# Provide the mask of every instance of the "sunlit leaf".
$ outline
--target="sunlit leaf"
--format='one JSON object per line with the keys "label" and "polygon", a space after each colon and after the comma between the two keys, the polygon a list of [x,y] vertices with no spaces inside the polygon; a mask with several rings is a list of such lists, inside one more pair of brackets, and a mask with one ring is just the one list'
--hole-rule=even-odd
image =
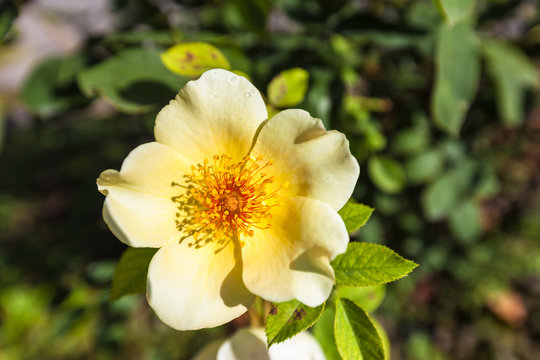
{"label": "sunlit leaf", "polygon": [[459,21],[471,15],[473,12],[476,2],[476,0],[436,0],[437,7],[443,16],[449,24],[454,24]]}
{"label": "sunlit leaf", "polygon": [[113,301],[117,300],[126,295],[146,292],[146,283],[148,268],[150,262],[157,249],[151,248],[134,248],[130,247],[125,250],[116,266],[113,277],[110,295],[110,300]]}
{"label": "sunlit leaf", "polygon": [[367,312],[370,313],[376,310],[384,299],[386,287],[384,285],[372,286],[364,286],[362,287],[338,285],[335,290],[338,297],[348,299],[354,302],[361,307]]}
{"label": "sunlit leaf", "polygon": [[278,304],[274,304],[272,309],[266,319],[266,333],[268,346],[282,342],[305,330],[311,326],[317,321],[324,309],[325,305],[324,303],[318,307],[312,308],[305,305],[296,300],[292,300],[288,302]]}
{"label": "sunlit leaf", "polygon": [[372,286],[384,284],[398,279],[405,276],[418,266],[413,262],[402,257],[390,249],[384,246],[376,244],[360,242],[350,242],[346,252],[336,257],[331,264],[335,271],[336,284],[350,286]]}
{"label": "sunlit leaf", "polygon": [[380,335],[366,312],[352,301],[345,299],[338,299],[336,302],[336,311],[334,327],[335,338],[338,350],[344,360],[356,360],[360,359],[367,360],[385,360],[385,353],[383,343]]}
{"label": "sunlit leaf", "polygon": [[440,128],[453,135],[458,135],[468,110],[476,93],[479,73],[478,40],[469,22],[461,22],[453,26],[447,24],[440,27],[436,57],[436,76],[434,93],[432,99],[432,110],[435,122]]}
{"label": "sunlit leaf", "polygon": [[174,74],[167,70],[160,60],[160,51],[155,49],[135,48],[120,52],[115,56],[81,72],[78,77],[79,87],[88,96],[101,95],[119,110],[128,113],[139,113],[146,112],[164,105],[173,98],[180,88],[186,83],[187,79]]}
{"label": "sunlit leaf", "polygon": [[161,55],[161,59],[168,69],[177,74],[190,77],[197,77],[209,69],[220,68],[229,70],[230,66],[229,62],[219,49],[210,44],[202,42],[188,42],[186,43],[181,43],[170,48]]}
{"label": "sunlit leaf", "polygon": [[373,323],[381,338],[383,344],[383,348],[385,353],[385,359],[391,359],[391,347],[389,338],[386,331],[379,321],[375,318],[370,318]]}
{"label": "sunlit leaf", "polygon": [[367,223],[374,209],[369,207],[363,204],[359,204],[352,201],[350,201],[345,204],[343,208],[338,211],[339,214],[342,218],[346,226],[348,232],[351,233],[355,231]]}
{"label": "sunlit leaf", "polygon": [[327,306],[319,319],[313,327],[312,333],[317,340],[322,349],[327,360],[341,360],[335,341],[334,330],[334,326],[335,310],[333,307]]}
{"label": "sunlit leaf", "polygon": [[309,73],[305,70],[301,68],[293,68],[281,72],[271,80],[268,86],[267,93],[269,102],[273,105],[281,108],[294,106],[302,102],[307,91],[309,79]]}
{"label": "sunlit leaf", "polygon": [[497,94],[497,103],[499,115],[505,124],[514,126],[523,123],[524,119],[524,97],[526,89],[538,88],[540,84],[539,74],[533,63],[517,48],[502,42],[490,40],[486,40],[482,42],[482,48],[488,64],[488,69],[495,82]]}
{"label": "sunlit leaf", "polygon": [[379,189],[387,193],[397,193],[402,190],[406,183],[406,174],[401,164],[397,161],[387,156],[382,155],[380,156],[373,156],[368,159],[368,171],[370,178]]}

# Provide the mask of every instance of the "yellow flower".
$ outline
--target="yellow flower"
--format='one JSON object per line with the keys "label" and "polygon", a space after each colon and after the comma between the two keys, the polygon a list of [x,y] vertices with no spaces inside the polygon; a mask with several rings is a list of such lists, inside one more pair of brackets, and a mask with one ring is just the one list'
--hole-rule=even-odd
{"label": "yellow flower", "polygon": [[283,342],[273,345],[268,349],[266,343],[266,338],[264,328],[245,328],[238,331],[230,338],[223,341],[217,341],[209,344],[202,349],[192,360],[297,360],[324,360],[325,358],[323,351],[313,336],[306,332],[302,332]]}
{"label": "yellow flower", "polygon": [[120,171],[106,169],[97,180],[99,190],[106,196],[102,215],[111,230],[122,242],[134,247],[159,247],[148,269],[147,300],[160,319],[173,328],[184,330],[218,326],[244,313],[255,295],[274,302],[283,302],[295,298],[309,306],[318,306],[328,298],[334,282],[334,275],[330,260],[347,249],[348,236],[343,222],[337,213],[351,195],[359,173],[358,163],[351,154],[345,136],[337,131],[326,131],[321,121],[302,110],[285,110],[268,120],[264,101],[254,86],[244,78],[227,71],[218,69],[205,72],[199,80],[189,82],[157,116],[154,133],[156,141],[136,147],[124,161]]}

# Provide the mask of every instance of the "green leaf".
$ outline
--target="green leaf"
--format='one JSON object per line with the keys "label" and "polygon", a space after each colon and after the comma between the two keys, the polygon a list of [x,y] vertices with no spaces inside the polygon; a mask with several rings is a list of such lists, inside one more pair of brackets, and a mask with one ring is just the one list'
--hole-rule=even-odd
{"label": "green leaf", "polygon": [[0,153],[1,155],[5,139],[5,127],[7,108],[6,110],[6,105],[1,99],[0,101]]}
{"label": "green leaf", "polygon": [[294,106],[302,102],[307,91],[309,79],[309,73],[303,69],[298,67],[283,71],[273,78],[269,84],[267,90],[268,100],[273,105],[281,108]]}
{"label": "green leaf", "polygon": [[312,332],[322,349],[327,360],[341,360],[335,341],[334,330],[334,326],[335,310],[332,306],[327,306],[322,314],[319,319],[313,327]]}
{"label": "green leaf", "polygon": [[479,78],[478,40],[470,24],[466,22],[461,22],[453,26],[447,24],[440,27],[438,42],[436,53],[436,76],[434,94],[432,98],[432,110],[435,122],[440,128],[453,135],[458,135],[466,114],[475,95]]}
{"label": "green leaf", "polygon": [[70,91],[70,88],[75,86],[75,77],[84,67],[84,61],[82,57],[78,56],[72,56],[70,57],[55,57],[47,59],[40,63],[31,73],[23,85],[20,94],[20,98],[28,107],[33,112],[43,117],[49,117],[59,113],[73,106],[81,105],[87,102],[86,98],[81,94],[76,91]]}
{"label": "green leaf", "polygon": [[344,299],[338,299],[336,302],[336,311],[334,329],[336,344],[339,352],[344,360],[384,360],[386,357],[381,337],[369,316],[363,309],[350,300]]}
{"label": "green leaf", "polygon": [[482,42],[482,49],[488,65],[488,69],[490,74],[494,80],[497,94],[497,103],[499,115],[505,124],[514,126],[522,123],[525,117],[523,112],[524,104],[524,96],[527,89],[534,88],[538,88],[540,84],[538,71],[528,58],[517,48],[505,43],[491,40],[486,40]]}
{"label": "green leaf", "polygon": [[430,181],[434,179],[442,172],[444,165],[444,159],[440,151],[433,149],[422,153],[412,158],[406,162],[405,167],[409,181],[414,184],[418,184]]}
{"label": "green leaf", "polygon": [[1,43],[11,28],[12,24],[18,15],[18,10],[16,6],[13,1],[9,0],[1,0],[0,3],[0,43]]}
{"label": "green leaf", "polygon": [[167,70],[160,60],[160,51],[155,49],[135,48],[120,52],[115,56],[107,60],[81,72],[78,77],[79,86],[85,95],[92,96],[98,94],[106,99],[118,110],[129,113],[143,113],[162,106],[172,99],[181,87],[186,83],[187,79],[174,74]]}
{"label": "green leaf", "polygon": [[397,193],[402,190],[406,183],[406,177],[405,172],[400,163],[395,160],[383,155],[379,156],[373,156],[368,159],[368,173],[373,183],[382,191],[388,193]]}
{"label": "green leaf", "polygon": [[462,182],[456,172],[450,172],[445,174],[427,187],[422,194],[421,200],[425,216],[428,220],[437,221],[444,219],[455,207],[460,198],[462,191]]}
{"label": "green leaf", "polygon": [[113,277],[110,295],[110,300],[113,301],[117,300],[124,296],[129,294],[144,293],[146,289],[146,283],[148,268],[150,262],[157,249],[153,248],[132,248],[130,247],[125,250],[116,266]]}
{"label": "green leaf", "polygon": [[237,14],[238,18],[241,22],[241,26],[244,28],[260,34],[264,33],[268,15],[271,9],[270,2],[269,0],[233,0],[226,3],[228,5],[234,8],[234,12]]}
{"label": "green leaf", "polygon": [[216,68],[220,68],[229,70],[231,68],[229,62],[220,50],[210,44],[202,42],[188,42],[176,45],[170,48],[165,52],[161,54],[161,59],[166,67],[173,72],[180,75],[191,77],[198,77],[208,70]]}
{"label": "green leaf", "polygon": [[350,242],[346,252],[336,257],[331,264],[334,269],[337,285],[364,286],[375,286],[393,281],[405,276],[418,266],[413,262],[402,257],[387,247],[380,245],[368,243]]}
{"label": "green leaf", "polygon": [[354,302],[364,309],[366,312],[370,313],[376,310],[384,299],[386,288],[384,285],[372,286],[359,287],[355,286],[350,286],[338,285],[335,290],[338,297],[348,299]]}
{"label": "green leaf", "polygon": [[370,318],[373,323],[381,338],[383,344],[383,348],[385,353],[385,359],[391,359],[391,348],[389,339],[385,329],[384,328],[376,318]]}
{"label": "green leaf", "polygon": [[436,0],[436,3],[439,10],[448,23],[452,25],[458,22],[463,19],[468,17],[472,14],[476,4],[476,0]]}
{"label": "green leaf", "polygon": [[174,44],[174,34],[170,31],[159,31],[148,29],[134,31],[132,30],[124,32],[115,32],[106,35],[104,42],[115,45],[118,44],[134,45],[141,46],[142,43],[154,43],[163,46],[169,46]]}
{"label": "green leaf", "polygon": [[332,105],[331,94],[331,83],[335,76],[334,72],[329,69],[321,67],[316,67],[311,70],[311,83],[303,105],[303,108],[309,112],[313,116],[322,120],[326,128],[330,128],[332,127],[330,123],[331,119],[330,113]]}
{"label": "green leaf", "polygon": [[268,346],[282,342],[303,331],[310,327],[317,321],[324,309],[325,305],[324,303],[318,307],[312,308],[305,305],[296,300],[292,300],[288,302],[277,304],[273,304],[273,307],[266,319],[266,333]]}
{"label": "green leaf", "polygon": [[428,127],[419,126],[415,126],[401,131],[396,135],[392,142],[391,146],[394,153],[402,155],[408,155],[417,154],[421,152],[429,146],[430,139],[430,135]]}
{"label": "green leaf", "polygon": [[478,206],[473,200],[469,199],[460,204],[451,211],[449,218],[449,223],[452,233],[460,240],[464,242],[469,242],[475,239],[482,234],[481,219],[480,210]]}
{"label": "green leaf", "polygon": [[349,234],[355,231],[366,224],[370,217],[374,209],[370,207],[363,204],[359,204],[352,201],[348,201],[343,208],[338,211],[338,213],[342,218],[344,222]]}

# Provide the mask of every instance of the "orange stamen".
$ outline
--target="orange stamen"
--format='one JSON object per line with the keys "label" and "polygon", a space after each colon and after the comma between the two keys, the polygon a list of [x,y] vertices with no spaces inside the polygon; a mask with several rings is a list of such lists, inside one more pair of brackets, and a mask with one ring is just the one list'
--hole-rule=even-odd
{"label": "orange stamen", "polygon": [[[274,177],[268,176],[261,171],[274,163],[270,160],[264,165],[257,164],[262,161],[262,155],[255,159],[247,157],[238,162],[232,162],[232,157],[223,154],[214,156],[212,165],[208,159],[204,159],[203,164],[191,165],[191,174],[185,176],[185,186],[172,181],[171,186],[177,186],[183,188],[185,192],[170,198],[178,207],[176,226],[182,234],[181,241],[191,236],[190,247],[200,248],[210,242],[215,241],[224,247],[232,238],[251,237],[255,234],[253,228],[262,229],[270,228],[269,220],[272,216],[271,211],[273,207],[278,206],[277,194],[280,189],[287,187],[288,182],[269,191],[268,186],[276,181]],[[240,240],[241,246],[245,246],[245,240]]]}

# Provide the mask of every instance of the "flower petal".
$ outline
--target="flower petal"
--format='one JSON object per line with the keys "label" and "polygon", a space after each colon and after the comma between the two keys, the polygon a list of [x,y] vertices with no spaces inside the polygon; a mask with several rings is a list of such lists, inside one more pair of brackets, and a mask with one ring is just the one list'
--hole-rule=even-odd
{"label": "flower petal", "polygon": [[[222,360],[321,360],[325,359],[323,352],[316,340],[305,331],[281,343],[273,345],[268,349],[266,343],[266,338],[264,328],[248,328],[237,331],[231,338],[224,341],[217,352],[217,356],[213,359]],[[205,359],[211,359],[210,357]]]}
{"label": "flower petal", "polygon": [[105,170],[97,180],[98,189],[107,196],[103,209],[103,218],[115,236],[128,245],[136,247],[158,247],[174,239],[179,239],[180,235],[175,223],[176,205],[171,199],[177,190],[171,185],[171,181],[182,182],[182,175],[189,171],[189,165],[181,155],[167,146],[154,142],[141,145],[133,150],[125,159],[119,172],[115,170]]}
{"label": "flower petal", "polygon": [[342,133],[335,131],[326,131],[320,119],[312,118],[306,111],[295,109],[283,111],[271,118],[262,128],[252,152],[253,158],[262,155],[266,159],[274,161],[274,165],[269,169],[282,183],[286,181],[290,182],[287,192],[292,195],[312,198],[329,203],[337,211],[344,205],[351,195],[359,175],[359,164],[349,151],[349,143]]}
{"label": "flower petal", "polygon": [[217,354],[219,350],[223,343],[223,340],[216,340],[206,345],[194,356],[192,360],[216,360],[217,358]]}
{"label": "flower petal", "polygon": [[302,332],[288,340],[270,347],[269,352],[271,360],[324,360],[325,358],[324,354],[320,346],[313,336],[306,332]]}
{"label": "flower petal", "polygon": [[197,249],[187,246],[190,239],[186,239],[183,243],[172,242],[161,248],[154,256],[149,266],[147,286],[147,299],[159,318],[166,324],[178,330],[193,330],[221,325],[243,314],[252,300],[253,295],[247,291],[241,277],[242,267],[238,246],[232,242],[220,250],[212,243]]}
{"label": "flower petal", "polygon": [[242,158],[247,154],[251,146],[258,127],[267,117],[267,112],[265,104],[258,90],[245,78],[221,69],[216,69],[205,72],[198,80],[188,82],[180,91],[175,99],[162,109],[156,118],[155,135],[156,141],[167,145],[190,157],[194,161],[200,162],[215,155],[227,154],[237,158]]}
{"label": "flower petal", "polygon": [[249,328],[245,329],[241,329],[238,331],[230,338],[225,341],[218,350],[216,360],[271,360],[267,349],[264,330],[261,328],[254,329]]}
{"label": "flower petal", "polygon": [[248,289],[253,293],[269,301],[280,302],[288,301],[294,298],[311,307],[318,306],[328,298],[334,283],[334,273],[330,263],[333,258],[346,250],[349,239],[345,226],[341,218],[328,204],[321,201],[299,197],[281,199],[283,203],[273,211],[270,229],[258,229],[252,238],[244,238],[245,245],[242,249],[242,256],[244,264],[243,279]]}

